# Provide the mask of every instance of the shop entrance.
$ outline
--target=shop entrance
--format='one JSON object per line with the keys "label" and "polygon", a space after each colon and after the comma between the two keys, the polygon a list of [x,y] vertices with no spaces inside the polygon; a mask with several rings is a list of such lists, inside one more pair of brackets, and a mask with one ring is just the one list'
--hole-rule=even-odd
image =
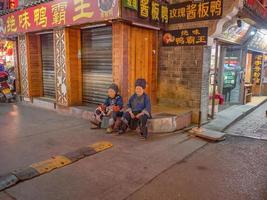
{"label": "shop entrance", "polygon": [[221,70],[221,76],[220,89],[218,90],[222,91],[222,93],[224,97],[224,106],[221,107],[227,107],[232,105],[241,103],[241,96],[242,76],[243,70],[241,66],[242,58],[241,53],[241,47],[232,46],[230,47],[223,47],[222,50],[223,57],[222,55]]}
{"label": "shop entrance", "polygon": [[43,96],[46,97],[50,98],[55,99],[55,76],[54,61],[54,57],[53,38],[53,34],[51,33],[47,34],[43,34],[40,36],[41,44],[41,55],[42,67],[43,87]]}
{"label": "shop entrance", "polygon": [[106,27],[102,27],[90,29],[86,29],[82,30],[81,34],[82,48],[82,84],[83,84],[82,97],[83,104],[97,104],[102,103],[106,97],[107,93],[107,89],[112,82],[112,27],[107,25]]}

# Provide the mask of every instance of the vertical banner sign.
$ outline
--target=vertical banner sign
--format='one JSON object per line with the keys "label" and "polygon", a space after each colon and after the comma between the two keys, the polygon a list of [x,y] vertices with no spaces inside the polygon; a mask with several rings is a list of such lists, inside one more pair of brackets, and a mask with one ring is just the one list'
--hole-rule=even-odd
{"label": "vertical banner sign", "polygon": [[160,11],[161,19],[161,23],[166,24],[168,24],[169,20],[169,10],[167,5],[165,4],[161,4],[161,13]]}
{"label": "vertical banner sign", "polygon": [[261,54],[257,54],[259,55],[255,55],[254,59],[253,68],[253,83],[257,84],[255,85],[260,85],[261,81],[261,71],[262,65],[263,55]]}
{"label": "vertical banner sign", "polygon": [[138,3],[139,1],[138,8],[138,15],[140,18],[147,19],[149,18],[149,14],[151,9],[150,8],[150,0],[139,0]]}
{"label": "vertical banner sign", "polygon": [[151,5],[150,8],[151,6],[150,18],[152,22],[159,22],[160,20],[160,3],[158,1],[154,0],[151,1]]}
{"label": "vertical banner sign", "polygon": [[193,21],[209,20],[213,19],[217,19],[221,18],[223,10],[223,0],[204,0],[204,1],[197,3],[191,2],[193,1],[175,4],[169,6],[169,22],[170,24],[177,23],[181,23]]}
{"label": "vertical banner sign", "polygon": [[202,27],[198,28],[190,29],[185,29],[170,31],[164,32],[163,35],[162,42],[163,46],[186,46],[203,45],[207,45],[208,33],[208,28],[206,27]]}

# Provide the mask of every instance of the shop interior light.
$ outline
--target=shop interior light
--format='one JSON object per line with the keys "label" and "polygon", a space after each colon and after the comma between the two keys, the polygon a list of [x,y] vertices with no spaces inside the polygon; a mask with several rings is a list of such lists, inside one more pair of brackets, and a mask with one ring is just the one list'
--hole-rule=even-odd
{"label": "shop interior light", "polygon": [[157,27],[152,26],[139,23],[137,23],[133,22],[132,25],[133,25],[145,28],[156,30],[161,30],[159,29],[161,28]]}
{"label": "shop interior light", "polygon": [[252,30],[250,33],[251,37],[252,36],[256,34],[256,31]]}
{"label": "shop interior light", "polygon": [[81,29],[85,29],[94,28],[106,26],[106,24],[93,24],[95,25],[90,25],[83,27],[81,27]]}

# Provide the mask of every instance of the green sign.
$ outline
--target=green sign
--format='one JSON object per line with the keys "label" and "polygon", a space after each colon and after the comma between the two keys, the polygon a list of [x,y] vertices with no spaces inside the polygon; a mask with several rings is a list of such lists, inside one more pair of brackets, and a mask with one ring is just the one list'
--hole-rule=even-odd
{"label": "green sign", "polygon": [[225,70],[224,73],[224,83],[223,88],[233,88],[231,89],[235,88],[236,82],[236,75],[237,75],[235,70],[228,69],[230,70]]}
{"label": "green sign", "polygon": [[124,7],[132,9],[137,11],[138,9],[138,0],[123,0],[123,5]]}

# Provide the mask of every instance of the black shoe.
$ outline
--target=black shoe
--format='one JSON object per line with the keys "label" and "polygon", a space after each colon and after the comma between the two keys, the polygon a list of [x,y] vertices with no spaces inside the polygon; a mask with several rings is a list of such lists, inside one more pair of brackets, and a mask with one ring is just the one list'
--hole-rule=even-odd
{"label": "black shoe", "polygon": [[128,127],[128,125],[123,122],[122,123],[120,129],[118,132],[119,135],[123,134],[127,131]]}

